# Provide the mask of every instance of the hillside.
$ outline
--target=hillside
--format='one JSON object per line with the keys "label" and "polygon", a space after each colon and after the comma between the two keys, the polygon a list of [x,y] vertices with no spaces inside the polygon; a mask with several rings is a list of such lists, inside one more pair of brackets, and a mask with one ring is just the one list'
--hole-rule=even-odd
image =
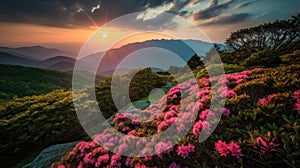
{"label": "hillside", "polygon": [[[43,95],[33,96],[29,96],[22,98],[17,98],[0,104],[0,156],[1,167],[12,167],[17,163],[23,162],[33,157],[44,148],[54,144],[69,142],[84,139],[88,139],[86,134],[82,127],[78,121],[73,104],[73,96],[71,91],[57,90]],[[131,100],[138,100],[144,97],[153,89],[165,85],[164,79],[151,71],[151,69],[147,68],[137,73],[134,77],[130,88]],[[96,81],[96,94],[99,106],[104,113],[105,118],[109,118],[116,112],[116,108],[112,100],[110,89],[111,77],[106,77],[105,79]],[[29,68],[10,66],[3,66],[17,70],[23,71],[31,74],[32,77],[37,74],[42,75],[39,79],[43,81],[53,82],[68,80],[61,77],[69,77],[63,73],[52,71],[39,70],[34,68]],[[94,94],[94,88],[88,88],[74,98],[77,100],[82,100],[81,106],[89,108],[90,103],[84,101]],[[118,76],[124,82],[129,81],[130,74]],[[92,119],[95,114],[93,111],[86,111],[85,114],[89,114]],[[20,81],[24,80],[19,74],[19,78],[15,77],[13,79]],[[117,95],[120,100],[124,99],[124,95]],[[54,78],[43,75],[46,72]],[[35,84],[40,84],[37,80]],[[12,72],[7,70],[6,72]],[[149,82],[147,79],[151,79]],[[12,87],[16,87],[14,84]],[[68,85],[72,83],[67,83]]]}
{"label": "hillside", "polygon": [[[20,98],[26,96],[39,95],[48,93],[58,89],[62,89],[69,90],[72,86],[72,73],[66,72],[62,72],[51,70],[46,70],[44,69],[27,67],[11,65],[4,65],[0,64],[1,71],[0,72],[0,102],[2,101],[11,100],[15,96]],[[81,78],[84,79],[89,77],[89,73],[82,73]],[[95,78],[97,82],[105,77],[99,75]]]}
{"label": "hillside", "polygon": [[[128,119],[135,115],[128,112],[116,113],[114,120],[114,128],[108,128],[100,134],[94,136],[95,141],[87,141],[79,142],[76,147],[62,158],[60,162],[54,163],[52,167],[154,167],[230,167],[296,167],[300,165],[299,159],[300,139],[299,135],[300,125],[299,113],[300,89],[300,65],[291,65],[265,69],[257,68],[226,75],[226,80],[218,77],[208,78],[201,78],[196,81],[190,80],[173,87],[161,100],[158,104],[154,104],[142,112],[147,116],[157,115],[153,121],[145,122],[138,122]],[[226,83],[225,87],[218,88],[215,97],[226,97],[225,107],[221,109],[209,109],[211,102],[212,91],[211,80],[218,86]],[[175,138],[182,132],[187,131],[183,138],[173,147],[174,137],[166,137],[162,139],[151,138],[152,135],[157,135],[171,126],[175,125],[174,130]],[[209,134],[213,134],[205,141],[200,143],[198,139],[200,134]],[[212,126],[217,120],[215,116],[222,115],[220,122],[213,133]],[[114,129],[130,136],[122,139],[119,134],[115,134]],[[131,157],[123,156],[117,153],[131,153],[128,155],[147,157]],[[150,139],[143,138],[136,141],[136,137],[150,137]],[[186,128],[193,121],[191,129]],[[105,145],[100,147],[96,142]],[[106,149],[114,150],[114,154]],[[162,152],[161,148],[168,149]],[[153,155],[150,153],[157,153],[157,155]]]}
{"label": "hillside", "polygon": [[9,65],[0,65],[1,70],[0,75],[0,99],[12,99],[13,96],[21,97],[34,95],[38,95],[48,93],[57,89],[70,89],[72,82],[72,73],[67,73],[49,70],[45,70],[43,69],[26,67]]}

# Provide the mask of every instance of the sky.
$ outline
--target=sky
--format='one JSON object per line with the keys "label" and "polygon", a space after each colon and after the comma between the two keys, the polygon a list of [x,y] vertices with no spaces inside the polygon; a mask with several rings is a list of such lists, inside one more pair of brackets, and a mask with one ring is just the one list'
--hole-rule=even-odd
{"label": "sky", "polygon": [[[300,13],[300,0],[191,0],[25,0],[7,0],[1,1],[0,10],[0,46],[14,47],[40,45],[47,47],[56,48],[67,50],[78,50],[89,38],[96,30],[101,29],[102,35],[99,37],[103,43],[109,43],[115,37],[140,31],[159,32],[166,32],[173,35],[172,37],[161,35],[154,36],[158,33],[148,33],[123,40],[114,46],[119,47],[127,43],[152,39],[167,38],[176,38],[177,34],[190,39],[197,36],[180,22],[177,17],[164,18],[163,12],[167,12],[182,18],[193,24],[203,31],[212,42],[222,43],[229,37],[230,33],[242,28],[255,26],[267,22],[289,18]],[[139,12],[136,16],[120,24],[107,26],[107,24],[116,19],[135,12]],[[150,12],[155,10],[155,14]],[[205,40],[200,38],[196,40]]]}

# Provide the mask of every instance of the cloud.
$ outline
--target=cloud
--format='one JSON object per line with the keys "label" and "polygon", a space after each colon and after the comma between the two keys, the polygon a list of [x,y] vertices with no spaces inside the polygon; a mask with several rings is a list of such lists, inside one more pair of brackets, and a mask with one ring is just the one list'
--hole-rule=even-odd
{"label": "cloud", "polygon": [[223,25],[234,24],[245,21],[247,19],[252,15],[249,13],[237,13],[239,14],[222,15],[209,20],[210,21],[202,23],[198,26],[208,26]]}
{"label": "cloud", "polygon": [[235,7],[236,9],[240,9],[248,6],[254,3],[252,2],[245,2],[247,3],[239,4],[236,6]]}
{"label": "cloud", "polygon": [[211,0],[207,6],[207,7],[198,11],[193,14],[193,19],[196,20],[203,20],[213,18],[220,15],[225,11],[231,7],[231,5],[237,0],[230,0],[221,4],[218,3],[218,0]]}
{"label": "cloud", "polygon": [[70,28],[78,28],[96,25],[91,22],[92,19],[97,25],[101,25],[114,19],[127,14],[144,11],[148,9],[152,9],[166,5],[175,4],[169,9],[165,11],[184,16],[191,13],[182,9],[191,2],[196,3],[203,0],[130,0],[88,0],[57,0],[53,1],[47,0],[28,0],[24,1],[14,0],[9,1],[2,1],[0,8],[0,21],[4,22],[21,23],[25,23],[48,26]]}
{"label": "cloud", "polygon": [[100,4],[97,4],[97,6],[92,7],[91,11],[93,14],[96,10],[100,9]]}

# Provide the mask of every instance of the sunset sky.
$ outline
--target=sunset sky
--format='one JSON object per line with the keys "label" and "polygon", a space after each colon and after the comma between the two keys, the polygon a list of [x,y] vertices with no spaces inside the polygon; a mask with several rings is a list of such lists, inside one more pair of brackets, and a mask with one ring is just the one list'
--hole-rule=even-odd
{"label": "sunset sky", "polygon": [[[112,27],[102,27],[103,32],[100,38],[104,43],[115,37],[128,33],[137,32],[140,30],[155,31],[165,31],[174,34],[182,34],[187,37],[193,37],[193,32],[185,31],[178,28],[180,24],[175,17],[171,19],[159,19],[154,22],[151,21],[160,17],[161,12],[167,12],[181,16],[197,26],[204,31],[211,41],[222,43],[229,36],[231,32],[241,28],[254,26],[279,19],[287,19],[294,15],[300,13],[300,0],[194,0],[25,0],[10,0],[8,1],[1,1],[0,10],[0,46],[18,47],[23,46],[42,45],[46,47],[53,47],[68,50],[77,50],[95,31],[106,23],[121,16],[135,12],[143,12],[135,18],[133,18],[143,23],[138,25],[134,24],[126,23]],[[157,38],[152,33],[123,40],[119,45],[136,41],[142,41],[153,38]],[[158,13],[154,16],[150,16],[146,13],[153,10]],[[151,22],[151,26],[146,25]]]}

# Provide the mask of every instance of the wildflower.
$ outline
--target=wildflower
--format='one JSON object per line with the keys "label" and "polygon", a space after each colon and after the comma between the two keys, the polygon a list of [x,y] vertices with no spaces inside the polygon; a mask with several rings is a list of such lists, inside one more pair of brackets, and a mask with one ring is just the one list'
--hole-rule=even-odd
{"label": "wildflower", "polygon": [[67,168],[63,165],[60,165],[56,168]]}
{"label": "wildflower", "polygon": [[121,163],[118,162],[121,160],[121,155],[119,154],[114,154],[113,156],[112,154],[111,161],[110,165],[113,167],[121,167]]}
{"label": "wildflower", "polygon": [[122,153],[127,151],[128,149],[128,145],[124,143],[120,145],[118,149],[119,149],[119,153]]}
{"label": "wildflower", "polygon": [[266,138],[259,137],[257,138],[256,139],[256,144],[257,142],[258,146],[254,148],[258,148],[260,149],[260,153],[263,154],[267,153],[265,152],[275,151],[275,147],[276,147],[279,145],[272,142],[269,142],[269,139],[265,137]]}
{"label": "wildflower", "polygon": [[240,158],[240,156],[244,156],[241,151],[240,147],[237,143],[233,142],[231,142],[227,147],[231,153],[231,155],[237,157],[235,158]]}
{"label": "wildflower", "polygon": [[131,162],[131,158],[129,156],[126,160],[126,161],[125,165],[129,167]]}
{"label": "wildflower", "polygon": [[83,160],[86,164],[91,164],[91,165],[95,164],[96,161],[92,158],[93,154],[92,152],[88,152],[90,153],[86,154]]}
{"label": "wildflower", "polygon": [[269,103],[266,99],[262,98],[258,100],[258,104],[259,102],[260,104],[265,105]]}
{"label": "wildflower", "polygon": [[179,146],[178,145],[177,151],[177,155],[179,156],[183,156],[181,157],[185,158],[190,154],[188,153],[194,152],[195,148],[195,146],[190,144],[186,146],[183,145]]}
{"label": "wildflower", "polygon": [[205,119],[209,120],[213,119],[215,116],[215,114],[209,109],[205,109],[207,110],[202,111],[200,115],[200,119],[203,120],[207,120]]}
{"label": "wildflower", "polygon": [[221,157],[222,156],[228,156],[226,155],[230,152],[229,151],[227,147],[227,144],[224,142],[220,140],[218,140],[215,144],[215,149],[217,150]]}
{"label": "wildflower", "polygon": [[130,128],[128,127],[124,127],[122,130],[122,132],[126,132],[130,130]]}
{"label": "wildflower", "polygon": [[174,162],[170,165],[169,166],[168,168],[181,168],[181,166],[177,164]]}
{"label": "wildflower", "polygon": [[109,154],[104,154],[106,155],[100,155],[97,160],[97,163],[95,165],[96,167],[100,167],[102,163],[108,163],[108,162],[110,158]]}
{"label": "wildflower", "polygon": [[129,131],[127,135],[134,135],[136,131],[135,130],[131,130],[130,133]]}
{"label": "wildflower", "polygon": [[202,130],[202,121],[199,121],[195,123],[192,130],[194,135],[198,136],[200,133],[201,128]]}
{"label": "wildflower", "polygon": [[162,154],[169,153],[172,149],[172,143],[170,142],[165,142],[159,141],[161,142],[156,143],[155,148],[155,153],[157,153],[160,158],[162,158]]}
{"label": "wildflower", "polygon": [[222,113],[227,116],[229,116],[230,112],[230,110],[226,108],[222,108]]}

